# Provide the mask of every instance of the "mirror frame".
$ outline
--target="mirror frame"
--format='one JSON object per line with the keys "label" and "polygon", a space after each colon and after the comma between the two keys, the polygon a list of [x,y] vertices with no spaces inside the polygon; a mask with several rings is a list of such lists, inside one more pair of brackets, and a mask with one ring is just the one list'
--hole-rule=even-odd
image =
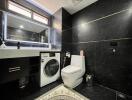
{"label": "mirror frame", "polygon": [[[13,14],[8,12],[3,12],[4,16],[4,40],[10,42],[17,42],[28,43],[39,44],[43,44],[50,45],[50,34],[51,30],[50,27],[35,21],[31,19],[32,20],[28,19],[27,19],[23,17],[16,15]],[[9,15],[15,17],[22,20],[27,21],[31,23],[36,24],[40,26],[45,27],[48,29],[48,43],[34,42],[30,41],[16,40],[11,39],[7,39],[7,33],[8,35],[7,30],[7,16]]]}

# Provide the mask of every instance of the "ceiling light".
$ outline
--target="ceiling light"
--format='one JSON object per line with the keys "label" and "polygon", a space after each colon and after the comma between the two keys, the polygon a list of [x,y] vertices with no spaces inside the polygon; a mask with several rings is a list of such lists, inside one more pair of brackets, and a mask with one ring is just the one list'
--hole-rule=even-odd
{"label": "ceiling light", "polygon": [[22,29],[25,27],[22,25],[18,26]]}

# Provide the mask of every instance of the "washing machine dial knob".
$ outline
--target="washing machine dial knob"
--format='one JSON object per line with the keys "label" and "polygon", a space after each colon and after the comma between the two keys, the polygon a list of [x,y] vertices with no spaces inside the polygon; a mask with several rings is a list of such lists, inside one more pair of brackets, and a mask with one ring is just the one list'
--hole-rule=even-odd
{"label": "washing machine dial knob", "polygon": [[44,62],[44,59],[41,59],[41,62]]}

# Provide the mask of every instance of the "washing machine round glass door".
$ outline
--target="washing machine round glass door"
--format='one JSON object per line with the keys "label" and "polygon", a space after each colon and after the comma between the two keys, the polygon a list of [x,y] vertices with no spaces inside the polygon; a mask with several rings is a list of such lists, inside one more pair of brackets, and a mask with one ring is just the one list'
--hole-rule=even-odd
{"label": "washing machine round glass door", "polygon": [[59,68],[59,63],[56,59],[52,59],[48,61],[45,66],[44,71],[47,76],[52,77],[53,76],[58,72]]}

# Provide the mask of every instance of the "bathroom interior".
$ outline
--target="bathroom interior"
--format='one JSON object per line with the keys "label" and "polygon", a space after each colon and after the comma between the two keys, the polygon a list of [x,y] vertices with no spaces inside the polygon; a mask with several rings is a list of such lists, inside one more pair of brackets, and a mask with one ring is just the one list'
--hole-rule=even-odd
{"label": "bathroom interior", "polygon": [[0,69],[0,100],[132,100],[132,30],[132,0],[0,0]]}

